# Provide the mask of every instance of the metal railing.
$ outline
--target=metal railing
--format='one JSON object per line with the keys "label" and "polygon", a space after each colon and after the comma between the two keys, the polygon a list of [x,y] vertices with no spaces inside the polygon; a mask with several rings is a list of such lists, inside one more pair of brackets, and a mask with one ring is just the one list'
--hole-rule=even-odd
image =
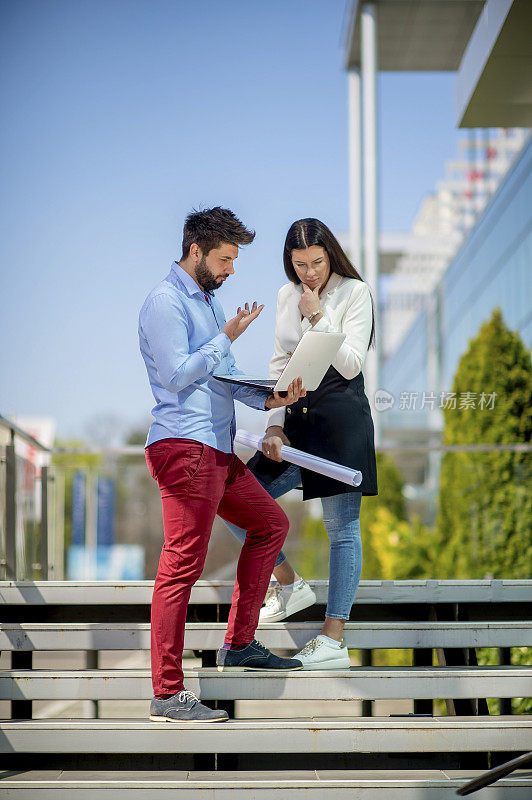
{"label": "metal railing", "polygon": [[[0,535],[0,579],[9,580],[62,578],[65,552],[65,530],[60,525],[65,505],[65,491],[64,478],[70,468],[43,465],[38,475],[33,468],[29,479],[27,475],[29,464],[23,461],[16,450],[17,441],[26,443],[39,453],[54,456],[72,456],[74,464],[77,456],[100,456],[103,462],[108,458],[127,463],[130,456],[144,456],[144,446],[138,445],[106,448],[80,447],[48,447],[11,420],[0,414],[0,434],[4,433],[0,457]],[[519,453],[532,452],[532,445],[527,443],[507,444],[446,445],[434,442],[429,444],[386,443],[379,446],[378,451],[392,454],[404,452],[406,459],[415,456],[431,458],[451,452],[478,453],[497,451],[509,451]],[[126,528],[129,519],[124,517]],[[27,506],[33,502],[29,513]],[[31,483],[30,490],[24,484]],[[433,495],[437,487],[431,487]],[[434,503],[432,496],[429,502]]]}
{"label": "metal railing", "polygon": [[[15,439],[18,437],[40,452],[53,453],[51,449],[45,446],[30,434],[0,414],[0,427],[8,431],[9,440],[4,449],[5,477],[5,557],[0,560],[0,564],[4,569],[5,578],[15,580],[17,576],[17,460]],[[48,576],[48,488],[49,474],[47,466],[42,466],[40,475],[41,489],[40,542],[40,562],[34,565],[40,569],[42,577]]]}

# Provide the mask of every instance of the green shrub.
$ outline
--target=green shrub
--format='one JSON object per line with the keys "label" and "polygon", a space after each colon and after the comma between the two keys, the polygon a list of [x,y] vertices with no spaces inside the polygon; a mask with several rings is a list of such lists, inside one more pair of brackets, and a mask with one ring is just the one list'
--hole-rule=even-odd
{"label": "green shrub", "polygon": [[[447,578],[529,578],[532,570],[532,459],[529,453],[501,452],[445,453],[442,462],[436,540],[439,557],[436,561],[434,577]],[[532,435],[532,371],[530,354],[517,334],[507,330],[498,307],[489,321],[483,324],[477,337],[470,341],[468,350],[461,358],[452,387],[457,396],[467,392],[489,395],[495,393],[494,408],[465,407],[444,410],[444,444],[486,444],[529,443]]]}

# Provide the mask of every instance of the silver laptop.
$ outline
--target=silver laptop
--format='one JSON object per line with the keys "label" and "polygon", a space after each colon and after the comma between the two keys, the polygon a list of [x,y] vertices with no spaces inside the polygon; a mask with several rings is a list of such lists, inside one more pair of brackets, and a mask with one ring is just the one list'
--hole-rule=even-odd
{"label": "silver laptop", "polygon": [[247,375],[214,375],[216,379],[227,382],[251,387],[268,391],[286,392],[291,382],[301,376],[303,387],[308,391],[313,391],[317,389],[328,369],[331,365],[341,345],[346,338],[345,334],[309,330],[304,334],[286,365],[279,379],[262,379]]}

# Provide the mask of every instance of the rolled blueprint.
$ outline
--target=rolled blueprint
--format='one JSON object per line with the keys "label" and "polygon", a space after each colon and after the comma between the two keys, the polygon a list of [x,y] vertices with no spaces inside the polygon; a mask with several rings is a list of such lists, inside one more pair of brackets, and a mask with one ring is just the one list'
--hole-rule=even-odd
{"label": "rolled blueprint", "polygon": [[[353,486],[359,486],[362,480],[362,472],[349,468],[305,452],[289,446],[284,445],[280,448],[283,460]],[[234,441],[241,444],[261,451],[263,437],[261,437],[248,431],[239,429],[236,433]]]}

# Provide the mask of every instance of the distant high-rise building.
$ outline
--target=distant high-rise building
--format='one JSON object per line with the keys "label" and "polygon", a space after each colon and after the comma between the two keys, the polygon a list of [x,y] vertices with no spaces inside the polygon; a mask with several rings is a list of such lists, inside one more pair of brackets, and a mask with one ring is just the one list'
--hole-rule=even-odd
{"label": "distant high-rise building", "polygon": [[528,129],[500,129],[493,131],[469,131],[459,142],[459,148],[465,155],[458,159],[448,161],[445,166],[446,176],[437,183],[436,189],[423,199],[413,224],[410,236],[404,239],[404,250],[396,259],[394,271],[382,281],[381,296],[381,356],[383,360],[393,355],[421,309],[425,307],[425,298],[433,291],[464,239],[469,233],[507,172],[516,156],[521,150],[529,135]]}

